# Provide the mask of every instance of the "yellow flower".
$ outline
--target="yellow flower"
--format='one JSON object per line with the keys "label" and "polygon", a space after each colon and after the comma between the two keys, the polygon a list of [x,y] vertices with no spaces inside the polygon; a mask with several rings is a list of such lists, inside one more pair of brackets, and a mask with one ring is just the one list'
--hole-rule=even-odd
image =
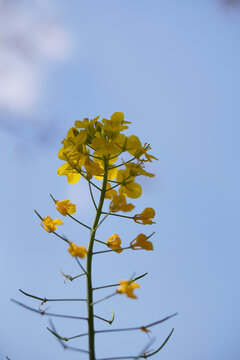
{"label": "yellow flower", "polygon": [[130,169],[128,168],[124,168],[126,169],[120,170],[118,172],[117,177],[117,181],[118,183],[122,183],[126,181],[131,182],[135,180],[135,176],[132,176],[134,175],[130,173]]}
{"label": "yellow flower", "polygon": [[113,142],[107,140],[107,138],[94,138],[91,144],[91,147],[95,150],[94,155],[95,156],[101,157],[110,155],[114,155],[118,154],[119,150],[114,144]]}
{"label": "yellow flower", "polygon": [[138,137],[134,135],[131,135],[127,140],[127,151],[136,158],[140,158],[143,154],[146,158],[146,160],[152,162],[152,159],[158,160],[157,158],[152,155],[148,154],[147,151],[151,149],[150,145],[149,144],[145,144],[143,147]]}
{"label": "yellow flower", "polygon": [[84,165],[86,170],[87,171],[88,175],[92,176],[93,175],[102,175],[104,174],[104,170],[99,166],[99,164],[93,161],[88,157],[86,160]]}
{"label": "yellow flower", "polygon": [[75,205],[71,203],[70,204],[70,200],[64,200],[60,201],[56,201],[56,209],[64,216],[66,216],[68,214],[72,214],[76,212],[76,205]]}
{"label": "yellow flower", "polygon": [[118,171],[117,178],[117,182],[120,183],[121,183],[121,185],[119,189],[119,193],[121,196],[121,194],[126,196],[130,198],[136,198],[140,197],[142,193],[142,189],[140,185],[134,182],[135,178],[130,172],[130,170],[131,169],[127,168],[126,169]]}
{"label": "yellow flower", "polygon": [[119,281],[120,285],[120,287],[115,291],[120,294],[124,294],[125,293],[127,297],[133,298],[135,299],[137,298],[136,295],[133,294],[134,289],[140,288],[140,285],[136,283],[132,282],[129,280],[125,280],[123,281]]}
{"label": "yellow flower", "polygon": [[72,185],[76,183],[80,180],[81,176],[82,175],[75,170],[67,163],[66,163],[64,164],[58,168],[57,172],[58,176],[64,175],[68,177],[67,178],[68,183]]}
{"label": "yellow flower", "polygon": [[70,245],[68,249],[69,253],[74,257],[79,257],[83,259],[84,258],[87,256],[87,251],[85,247],[86,246],[78,246],[72,242],[70,242]]}
{"label": "yellow flower", "polygon": [[81,121],[77,120],[76,122],[75,120],[75,126],[76,128],[85,129],[84,131],[86,131],[86,134],[93,135],[95,131],[95,130],[94,126],[97,121],[99,118],[99,116],[98,116],[92,120],[88,121],[90,120],[87,118],[85,118]]}
{"label": "yellow flower", "polygon": [[134,217],[134,221],[137,223],[145,225],[147,224],[152,225],[150,224],[154,224],[157,222],[154,222],[150,219],[153,219],[155,215],[155,210],[152,208],[145,208],[142,212],[141,214],[136,214]]}
{"label": "yellow flower", "polygon": [[133,249],[137,248],[141,248],[147,250],[153,250],[153,246],[152,242],[148,241],[148,237],[145,235],[141,233],[130,243],[130,247]]}
{"label": "yellow flower", "polygon": [[123,195],[119,195],[115,194],[112,196],[112,200],[109,206],[109,210],[112,212],[117,212],[119,211],[128,212],[133,210],[135,206],[132,204],[131,203],[127,204],[126,199],[127,198]]}
{"label": "yellow flower", "polygon": [[121,194],[133,199],[138,198],[140,197],[142,193],[142,189],[140,185],[139,184],[134,182],[129,182],[127,181],[121,185],[119,189],[119,194]]}
{"label": "yellow flower", "polygon": [[111,116],[111,120],[103,119],[102,122],[105,125],[102,125],[102,128],[107,135],[108,137],[116,135],[114,134],[118,134],[122,131],[129,128],[124,124],[128,124],[131,122],[124,121],[124,114],[121,112],[116,112]]}
{"label": "yellow flower", "polygon": [[56,231],[57,229],[57,225],[62,225],[63,223],[61,219],[57,219],[53,220],[50,216],[47,216],[42,219],[41,225],[46,231],[50,233]]}
{"label": "yellow flower", "polygon": [[121,245],[121,240],[118,234],[114,234],[110,237],[109,237],[107,241],[106,242],[106,243],[111,249],[117,251],[115,252],[120,253],[122,252]]}
{"label": "yellow flower", "polygon": [[151,173],[150,173],[144,170],[143,165],[140,161],[137,163],[125,163],[126,168],[130,170],[130,174],[134,176],[135,177],[139,175],[147,176],[149,177],[153,177],[156,175]]}

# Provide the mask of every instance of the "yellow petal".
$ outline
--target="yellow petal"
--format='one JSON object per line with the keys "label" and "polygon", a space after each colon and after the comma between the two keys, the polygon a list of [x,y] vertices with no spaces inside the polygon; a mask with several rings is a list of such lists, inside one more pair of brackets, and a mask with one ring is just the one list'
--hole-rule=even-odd
{"label": "yellow petal", "polygon": [[72,185],[76,183],[80,180],[81,176],[80,174],[76,173],[70,173],[67,175],[67,179],[68,183]]}
{"label": "yellow petal", "polygon": [[132,182],[133,183],[128,183],[124,185],[126,186],[121,186],[119,190],[119,193],[125,195],[130,198],[138,198],[140,197],[142,193],[142,189],[140,185],[136,183]]}
{"label": "yellow petal", "polygon": [[116,112],[112,114],[111,119],[113,121],[118,121],[120,122],[124,120],[124,113],[120,112]]}
{"label": "yellow petal", "polygon": [[66,163],[64,164],[58,168],[57,173],[58,176],[65,175],[67,175],[67,170],[69,167],[68,163]]}

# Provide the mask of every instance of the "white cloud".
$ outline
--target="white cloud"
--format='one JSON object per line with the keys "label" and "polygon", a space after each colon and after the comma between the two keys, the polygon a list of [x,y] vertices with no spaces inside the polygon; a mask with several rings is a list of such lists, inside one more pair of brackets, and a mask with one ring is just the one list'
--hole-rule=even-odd
{"label": "white cloud", "polygon": [[0,108],[18,114],[27,115],[31,115],[41,96],[41,80],[47,72],[49,63],[66,60],[70,53],[71,47],[71,41],[70,36],[66,28],[62,25],[56,22],[49,14],[49,2],[34,0],[29,1],[19,0],[17,2],[13,0],[3,1],[0,0],[0,99]]}

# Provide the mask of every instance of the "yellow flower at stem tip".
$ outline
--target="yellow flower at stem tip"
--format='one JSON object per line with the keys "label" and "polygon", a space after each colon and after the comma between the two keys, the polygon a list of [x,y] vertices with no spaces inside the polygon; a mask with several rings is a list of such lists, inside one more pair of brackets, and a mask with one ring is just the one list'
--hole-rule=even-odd
{"label": "yellow flower at stem tip", "polygon": [[103,119],[102,122],[105,125],[102,125],[102,128],[107,135],[111,137],[112,136],[118,134],[122,131],[129,128],[124,124],[130,124],[130,122],[126,121],[124,121],[124,114],[121,112],[116,112],[112,114],[111,119],[112,120]]}
{"label": "yellow flower at stem tip", "polygon": [[70,245],[68,249],[69,253],[74,257],[79,257],[83,259],[84,258],[87,256],[87,248],[86,250],[85,246],[79,246],[75,244],[72,242],[70,242]]}
{"label": "yellow flower at stem tip", "polygon": [[133,294],[133,291],[138,288],[140,288],[140,285],[136,283],[129,280],[123,280],[125,281],[120,281],[119,280],[120,286],[116,291],[117,293],[122,294],[126,294],[126,296],[132,298],[136,299],[137,298],[135,294]]}
{"label": "yellow flower at stem tip", "polygon": [[56,201],[56,209],[64,216],[66,216],[68,214],[72,214],[76,212],[76,205],[75,205],[71,203],[70,204],[70,200],[64,200],[60,201]]}
{"label": "yellow flower at stem tip", "polygon": [[157,223],[150,220],[153,219],[155,215],[155,210],[152,208],[145,208],[142,212],[141,214],[136,214],[134,217],[134,221],[137,223],[145,225],[147,224],[151,225]]}
{"label": "yellow flower at stem tip", "polygon": [[121,253],[122,252],[121,245],[121,240],[118,234],[113,234],[111,237],[110,236],[106,242],[107,246],[110,247],[110,248],[118,253]]}
{"label": "yellow flower at stem tip", "polygon": [[42,219],[41,225],[46,231],[50,233],[56,231],[57,229],[57,225],[61,225],[63,224],[62,220],[57,218],[58,219],[53,220],[50,216],[47,216]]}
{"label": "yellow flower at stem tip", "polygon": [[137,249],[141,248],[145,250],[153,250],[153,245],[151,241],[148,241],[148,237],[145,235],[141,233],[130,243],[130,246],[134,251],[137,247]]}

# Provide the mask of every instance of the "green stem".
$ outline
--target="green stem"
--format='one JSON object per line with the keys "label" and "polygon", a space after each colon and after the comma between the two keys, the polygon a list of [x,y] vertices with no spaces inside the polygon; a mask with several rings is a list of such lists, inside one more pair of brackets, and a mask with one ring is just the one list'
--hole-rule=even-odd
{"label": "green stem", "polygon": [[95,339],[94,322],[93,301],[92,278],[92,263],[93,247],[95,236],[96,231],[98,226],[102,211],[106,190],[107,183],[108,169],[108,161],[105,157],[104,162],[104,176],[102,185],[101,194],[94,222],[92,228],[91,228],[89,244],[87,260],[87,296],[88,318],[89,342],[89,360],[95,360]]}

